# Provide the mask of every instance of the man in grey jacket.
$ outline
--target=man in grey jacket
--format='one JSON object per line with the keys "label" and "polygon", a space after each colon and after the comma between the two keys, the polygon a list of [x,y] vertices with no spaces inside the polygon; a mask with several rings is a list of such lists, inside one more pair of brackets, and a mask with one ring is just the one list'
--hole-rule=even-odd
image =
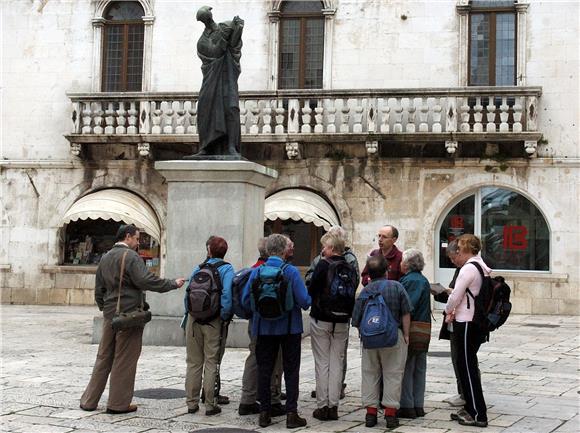
{"label": "man in grey jacket", "polygon": [[139,230],[133,225],[121,225],[116,236],[117,242],[109,252],[101,259],[96,273],[95,300],[104,317],[102,336],[91,378],[81,398],[80,408],[87,411],[92,411],[96,409],[110,373],[110,386],[107,413],[114,414],[133,412],[137,410],[137,405],[130,405],[133,395],[137,362],[141,352],[143,327],[135,327],[113,331],[111,321],[116,312],[122,261],[125,256],[120,302],[120,312],[132,312],[145,303],[144,291],[167,292],[181,287],[185,281],[183,277],[175,280],[161,279],[147,270],[143,261],[136,251],[139,244]]}

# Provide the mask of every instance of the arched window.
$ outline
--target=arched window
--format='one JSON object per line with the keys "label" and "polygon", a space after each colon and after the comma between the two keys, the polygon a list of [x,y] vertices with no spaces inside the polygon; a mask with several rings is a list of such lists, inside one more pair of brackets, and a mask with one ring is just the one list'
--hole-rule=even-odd
{"label": "arched window", "polygon": [[142,91],[144,38],[145,28],[143,20],[144,10],[138,2],[118,1],[109,4],[103,14],[104,20],[102,75],[102,91],[108,92],[131,91]]}
{"label": "arched window", "polygon": [[439,233],[439,268],[453,268],[446,256],[446,246],[450,241],[464,233],[474,233],[482,238],[482,258],[492,269],[511,270],[548,271],[550,254],[550,235],[548,226],[543,216],[536,206],[525,197],[515,191],[496,187],[484,187],[459,202],[449,211],[442,222]]}
{"label": "arched window", "polygon": [[279,73],[278,88],[283,89],[322,88],[323,84],[324,42],[325,19],[322,12],[323,6],[322,1],[284,1],[280,9],[279,40]]}

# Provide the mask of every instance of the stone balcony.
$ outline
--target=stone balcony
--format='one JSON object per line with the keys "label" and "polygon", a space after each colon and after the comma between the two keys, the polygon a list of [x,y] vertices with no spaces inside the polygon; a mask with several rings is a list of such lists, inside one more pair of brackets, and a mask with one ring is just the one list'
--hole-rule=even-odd
{"label": "stone balcony", "polygon": [[[240,93],[240,118],[244,148],[253,143],[266,143],[283,146],[289,159],[301,158],[304,146],[323,143],[342,143],[363,146],[368,156],[379,155],[379,146],[388,145],[410,146],[424,143],[443,146],[447,154],[453,155],[461,144],[486,143],[520,146],[523,155],[534,156],[542,135],[537,129],[537,116],[542,87],[459,87],[455,88],[255,91]],[[194,150],[198,142],[197,127],[197,93],[169,93],[133,92],[129,93],[69,93],[72,104],[72,131],[67,136],[73,154],[82,156],[82,147],[103,144],[121,144],[137,146],[139,155],[148,156],[154,145],[190,145]]]}

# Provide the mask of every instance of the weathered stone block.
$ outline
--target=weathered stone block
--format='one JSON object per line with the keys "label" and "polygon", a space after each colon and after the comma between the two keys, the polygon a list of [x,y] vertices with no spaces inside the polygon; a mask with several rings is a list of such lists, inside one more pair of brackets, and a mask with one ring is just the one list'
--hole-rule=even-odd
{"label": "weathered stone block", "polygon": [[69,304],[69,290],[65,289],[57,288],[55,288],[50,290],[50,303],[54,305],[58,305]]}
{"label": "weathered stone block", "polygon": [[519,314],[532,314],[532,300],[528,298],[523,298],[511,297],[512,307],[512,312]]}
{"label": "weathered stone block", "polygon": [[51,304],[51,288],[38,288],[36,292],[36,300],[37,304],[43,305],[47,305]]}
{"label": "weathered stone block", "polygon": [[13,288],[11,296],[11,303],[18,304],[32,304],[36,303],[36,289],[20,287],[21,288]]}
{"label": "weathered stone block", "polygon": [[1,287],[0,288],[0,303],[3,304],[9,304],[11,300],[11,293],[12,289],[8,287],[3,286]]}
{"label": "weathered stone block", "polygon": [[15,288],[20,288],[24,287],[24,278],[25,274],[23,273],[6,273],[5,276],[5,283],[6,287]]}
{"label": "weathered stone block", "polygon": [[70,296],[69,300],[71,305],[90,305],[94,304],[94,291],[89,289],[71,289],[69,292]]}
{"label": "weathered stone block", "polygon": [[516,297],[523,298],[549,298],[551,295],[551,284],[548,282],[536,282],[528,281],[522,280],[524,281],[516,281],[514,293]]}
{"label": "weathered stone block", "polygon": [[551,288],[552,298],[556,299],[563,300],[574,298],[571,294],[571,289],[568,283],[553,283],[551,284],[552,290]]}
{"label": "weathered stone block", "polygon": [[558,313],[564,315],[580,315],[580,299],[569,299],[565,300],[558,300]]}
{"label": "weathered stone block", "polygon": [[532,299],[532,314],[559,314],[559,301],[553,299],[541,298]]}

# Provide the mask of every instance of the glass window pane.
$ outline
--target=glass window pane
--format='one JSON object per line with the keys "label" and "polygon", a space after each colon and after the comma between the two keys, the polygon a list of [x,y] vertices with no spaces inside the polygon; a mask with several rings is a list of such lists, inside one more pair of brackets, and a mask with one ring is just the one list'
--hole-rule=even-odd
{"label": "glass window pane", "polygon": [[487,187],[481,189],[482,199],[481,205],[482,219],[481,236],[483,244],[482,257],[492,269],[521,270],[530,270],[545,271],[549,270],[549,232],[547,224],[539,211],[528,199],[514,191],[492,187]]}
{"label": "glass window pane", "polygon": [[123,55],[123,25],[110,25],[106,27],[105,48],[105,65],[103,73],[104,84],[102,89],[106,92],[122,91],[122,79],[121,75],[122,71]]}
{"label": "glass window pane", "polygon": [[496,82],[495,84],[499,86],[504,85],[515,85],[515,45],[516,41],[515,36],[515,13],[497,13],[496,18],[496,62],[495,66]]}
{"label": "glass window pane", "polygon": [[131,2],[124,1],[120,2],[115,2],[111,3],[104,14],[104,18],[108,20],[117,20],[121,21],[134,20],[140,20],[144,15],[144,10],[138,2]]}
{"label": "glass window pane", "polygon": [[284,1],[281,8],[281,13],[321,13],[323,6],[322,2],[318,1],[304,1],[302,0],[298,1],[294,0],[292,1]]}
{"label": "glass window pane", "polygon": [[281,34],[280,55],[279,88],[283,89],[298,88],[299,86],[300,47],[300,20],[294,19],[284,19],[280,21]]}
{"label": "glass window pane", "polygon": [[322,88],[323,57],[324,51],[324,19],[306,19],[305,54],[305,77],[304,88]]}
{"label": "glass window pane", "polygon": [[475,196],[471,195],[460,202],[448,213],[440,228],[440,247],[439,267],[444,268],[456,268],[447,257],[446,252],[447,244],[461,235],[468,233],[474,233]]}
{"label": "glass window pane", "polygon": [[144,24],[135,24],[129,26],[128,36],[127,69],[127,87],[126,91],[142,91],[142,86],[143,52],[144,38]]}
{"label": "glass window pane", "polygon": [[470,79],[469,81],[470,85],[490,85],[489,78],[489,21],[490,17],[489,14],[470,14]]}

